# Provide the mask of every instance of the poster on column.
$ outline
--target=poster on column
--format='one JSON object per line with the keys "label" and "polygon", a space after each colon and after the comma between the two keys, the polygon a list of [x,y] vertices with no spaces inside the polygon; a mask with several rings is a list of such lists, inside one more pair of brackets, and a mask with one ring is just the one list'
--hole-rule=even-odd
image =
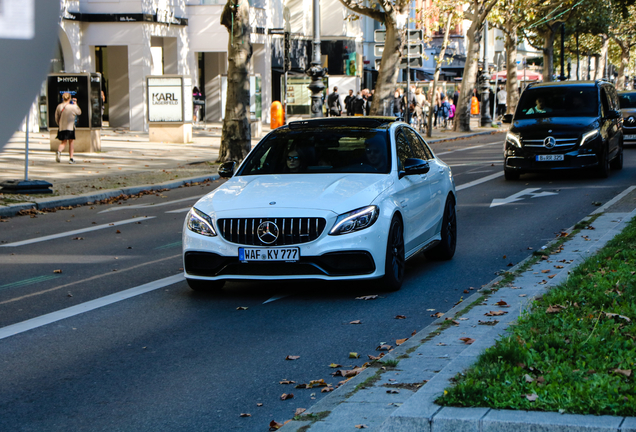
{"label": "poster on column", "polygon": [[148,120],[151,122],[183,122],[183,96],[182,82],[182,78],[166,78],[148,77]]}

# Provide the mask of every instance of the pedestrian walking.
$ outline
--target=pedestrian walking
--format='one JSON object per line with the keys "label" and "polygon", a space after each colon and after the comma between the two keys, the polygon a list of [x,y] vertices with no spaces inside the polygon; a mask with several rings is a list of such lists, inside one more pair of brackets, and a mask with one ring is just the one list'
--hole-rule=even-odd
{"label": "pedestrian walking", "polygon": [[352,103],[355,98],[356,97],[352,94],[354,93],[352,89],[350,89],[349,92],[348,96],[345,97],[344,102],[346,113],[347,111],[347,116],[353,116],[353,112]]}
{"label": "pedestrian walking", "polygon": [[450,105],[450,110],[448,118],[448,127],[452,127],[455,115],[456,110],[456,106],[451,100]]}
{"label": "pedestrian walking", "polygon": [[392,104],[392,110],[393,116],[397,117],[401,117],[402,116],[403,108],[403,103],[399,90],[395,89],[394,96]]}
{"label": "pedestrian walking", "polygon": [[56,162],[60,163],[61,153],[64,149],[67,141],[69,144],[69,164],[75,164],[73,157],[74,155],[75,125],[75,121],[78,116],[81,115],[81,110],[77,104],[77,98],[71,98],[71,94],[67,92],[62,95],[63,101],[57,107],[55,113],[55,120],[58,126],[58,133],[56,138],[61,141],[56,152]]}
{"label": "pedestrian walking", "polygon": [[354,116],[363,116],[365,115],[366,107],[366,100],[362,97],[361,92],[357,92],[356,96],[353,102],[352,101],[352,105]]}
{"label": "pedestrian walking", "polygon": [[504,87],[500,85],[500,88],[497,94],[497,115],[499,116],[503,116],[506,112],[507,97],[507,93]]}
{"label": "pedestrian walking", "polygon": [[202,95],[198,87],[196,85],[193,89],[193,113],[194,123],[197,124],[199,120],[199,113],[201,109],[201,105],[199,104],[201,100]]}
{"label": "pedestrian walking", "polygon": [[342,109],[342,105],[340,100],[340,96],[338,93],[338,87],[334,85],[333,91],[328,97],[327,99],[329,115],[332,116],[341,116]]}
{"label": "pedestrian walking", "polygon": [[446,96],[444,95],[441,99],[442,101],[440,105],[440,115],[439,115],[441,120],[440,123],[442,127],[447,128],[448,126],[448,119],[450,114],[451,108]]}

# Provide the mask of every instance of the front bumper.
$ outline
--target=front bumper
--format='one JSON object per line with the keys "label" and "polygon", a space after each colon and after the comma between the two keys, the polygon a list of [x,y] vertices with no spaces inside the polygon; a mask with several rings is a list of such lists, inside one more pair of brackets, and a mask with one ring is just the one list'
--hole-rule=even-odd
{"label": "front bumper", "polygon": [[[504,169],[508,171],[529,172],[539,172],[553,170],[559,170],[582,169],[593,168],[599,166],[599,149],[602,141],[598,139],[599,143],[594,143],[594,145],[587,145],[582,147],[577,145],[574,149],[570,149],[563,151],[534,148],[520,148],[506,142],[504,152]],[[543,155],[555,155],[558,154],[563,155],[563,161],[538,161],[536,156]]]}
{"label": "front bumper", "polygon": [[320,214],[311,216],[325,217],[327,221],[326,228],[317,239],[306,243],[290,245],[288,247],[299,247],[301,257],[295,262],[273,261],[243,262],[239,261],[239,247],[255,247],[229,242],[221,236],[208,237],[192,232],[184,224],[183,233],[183,257],[185,277],[191,279],[216,280],[266,280],[299,279],[343,280],[354,279],[373,279],[383,276],[389,223],[382,216],[369,228],[348,234],[333,236],[328,234],[336,219],[335,215]]}

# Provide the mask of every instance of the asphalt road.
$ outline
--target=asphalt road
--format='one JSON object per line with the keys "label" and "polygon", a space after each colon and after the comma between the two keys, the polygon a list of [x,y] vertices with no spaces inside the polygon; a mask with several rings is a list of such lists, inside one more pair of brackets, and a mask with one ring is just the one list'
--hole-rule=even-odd
{"label": "asphalt road", "polygon": [[[181,275],[180,235],[185,213],[198,197],[212,190],[219,182],[174,190],[109,205],[84,206],[35,217],[14,217],[0,225],[0,431],[190,431],[267,430],[270,420],[285,421],[293,416],[296,408],[307,408],[323,396],[319,388],[299,389],[278,382],[288,379],[300,383],[321,379],[336,386],[342,378],[332,376],[331,362],[347,367],[360,366],[381,343],[392,344],[429,324],[435,311],[447,311],[473,288],[481,287],[593,211],[596,203],[605,203],[636,181],[636,149],[626,149],[624,168],[603,181],[587,173],[527,175],[512,183],[502,179],[502,133],[433,145],[435,153],[452,166],[458,188],[459,241],[453,261],[429,262],[421,255],[408,262],[405,285],[396,293],[375,292],[365,283],[274,282],[268,283],[228,283],[222,296],[207,296],[190,291]],[[363,301],[354,298],[377,293],[378,299]],[[293,399],[280,400],[282,393],[294,393]],[[361,359],[349,359],[349,352],[359,352]],[[288,355],[300,357],[295,360],[284,360]]]}

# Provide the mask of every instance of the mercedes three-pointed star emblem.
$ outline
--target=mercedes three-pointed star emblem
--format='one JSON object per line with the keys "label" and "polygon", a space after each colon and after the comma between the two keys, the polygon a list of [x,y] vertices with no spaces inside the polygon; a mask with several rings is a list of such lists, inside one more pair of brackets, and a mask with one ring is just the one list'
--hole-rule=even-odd
{"label": "mercedes three-pointed star emblem", "polygon": [[275,223],[270,221],[265,221],[260,224],[257,229],[257,235],[260,240],[265,244],[271,244],[275,243],[278,238],[279,234],[279,229]]}
{"label": "mercedes three-pointed star emblem", "polygon": [[548,148],[546,149],[551,149],[555,147],[556,143],[556,139],[550,136],[546,138],[545,139],[543,143],[544,147]]}

